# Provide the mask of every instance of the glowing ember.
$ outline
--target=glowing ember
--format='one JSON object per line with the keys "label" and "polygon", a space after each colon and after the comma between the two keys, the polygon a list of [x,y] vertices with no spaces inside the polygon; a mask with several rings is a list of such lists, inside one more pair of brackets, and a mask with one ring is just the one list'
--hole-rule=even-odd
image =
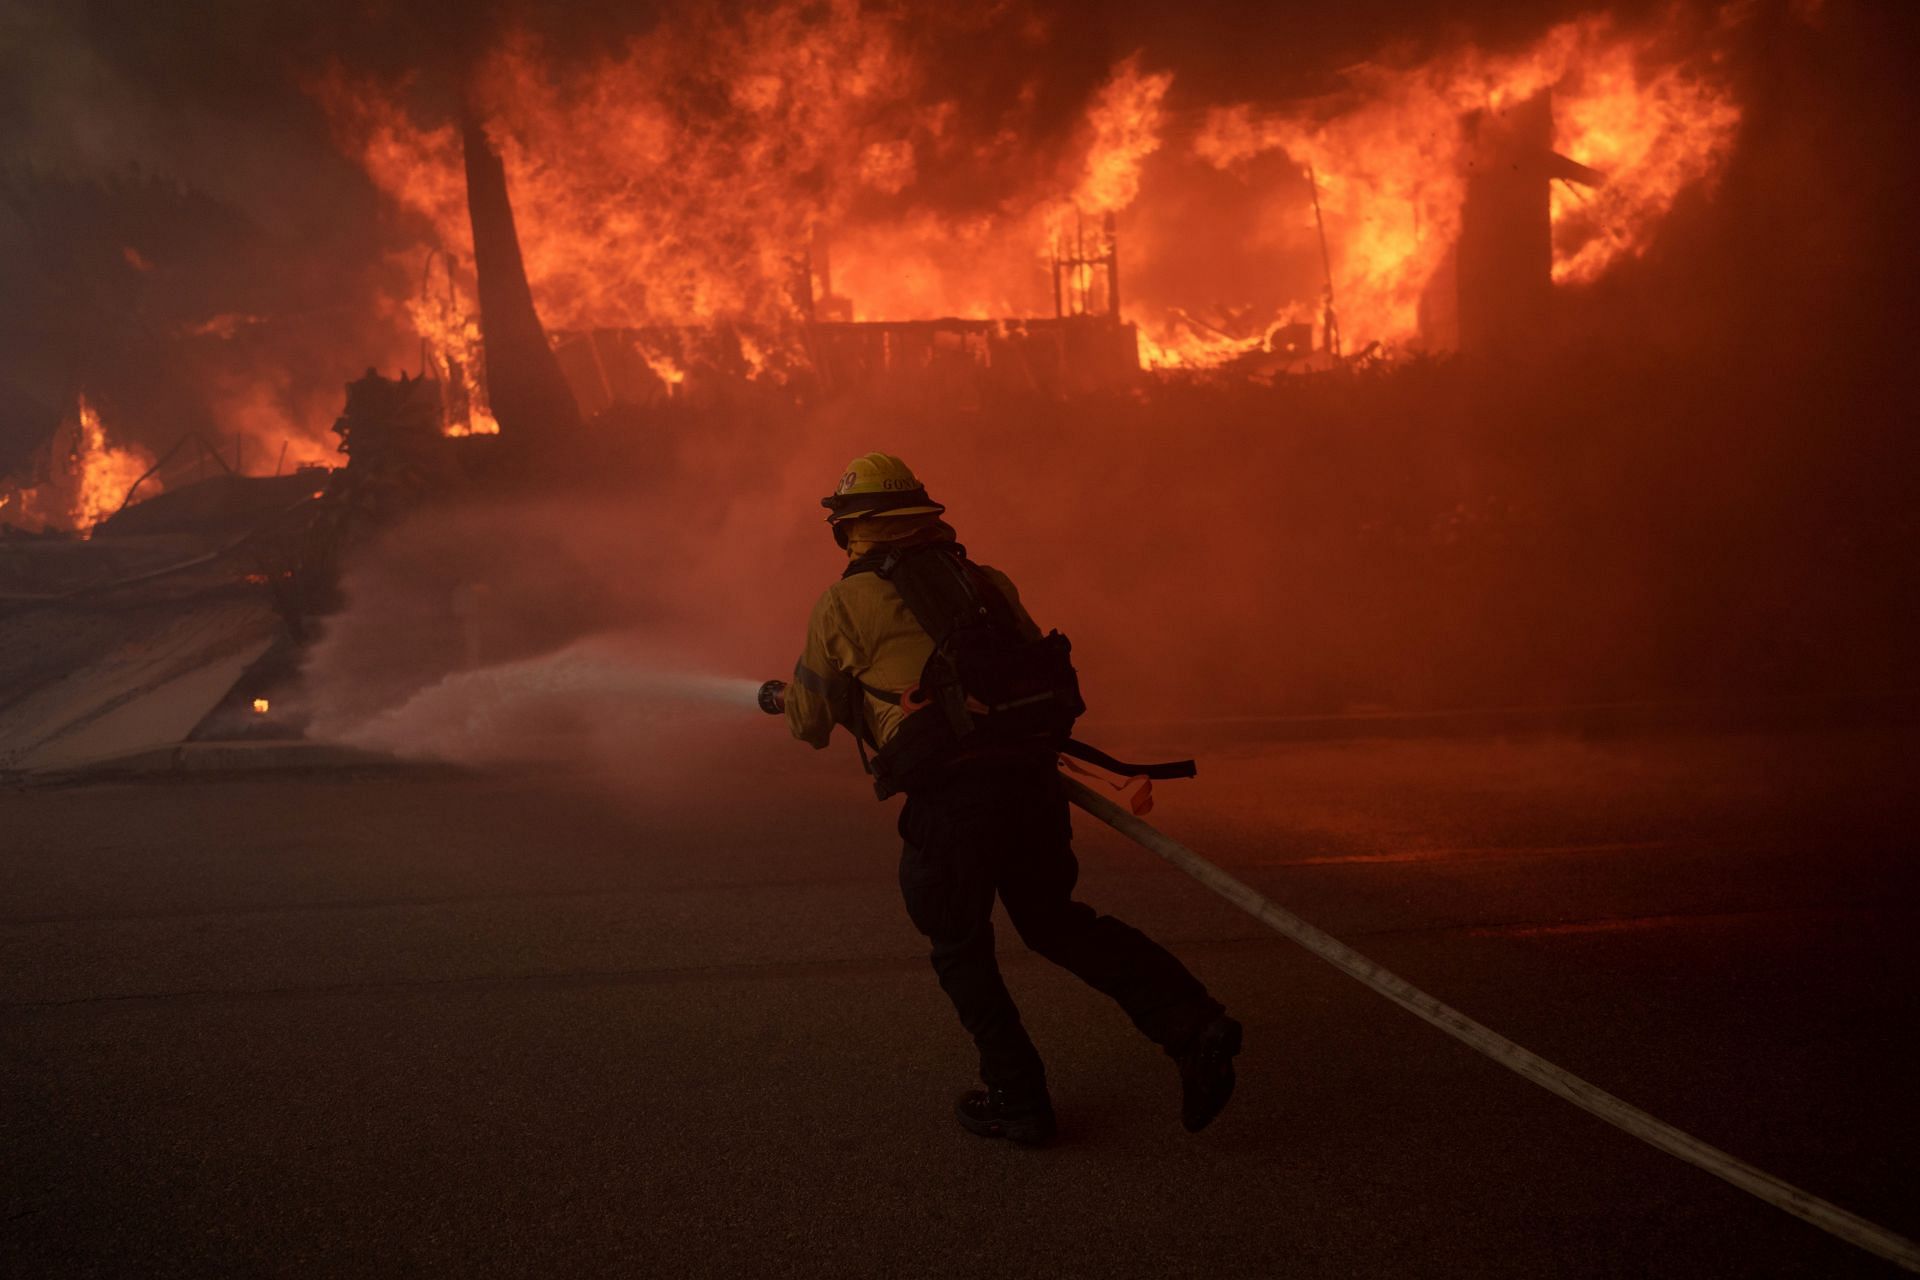
{"label": "glowing ember", "polygon": [[184,327],[186,336],[201,337],[211,337],[223,341],[230,340],[243,330],[266,323],[266,317],[236,313],[222,313]]}
{"label": "glowing ember", "polygon": [[263,697],[253,699],[251,705],[253,713],[257,715],[264,715],[268,713],[270,709],[270,704],[269,699]]}
{"label": "glowing ember", "polygon": [[1260,348],[1260,337],[1236,338],[1176,321],[1155,327],[1155,331],[1141,330],[1137,339],[1143,364],[1154,369],[1198,369],[1211,368]]}
{"label": "glowing ember", "polygon": [[671,395],[671,390],[685,381],[685,372],[668,356],[643,350],[642,355],[652,372],[666,384]]}

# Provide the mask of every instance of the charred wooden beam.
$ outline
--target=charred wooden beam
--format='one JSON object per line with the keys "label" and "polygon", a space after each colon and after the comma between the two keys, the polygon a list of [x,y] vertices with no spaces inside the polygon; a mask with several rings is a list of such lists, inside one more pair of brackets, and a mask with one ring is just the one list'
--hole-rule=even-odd
{"label": "charred wooden beam", "polygon": [[581,411],[554,355],[536,311],[526,276],[502,163],[476,120],[464,122],[463,138],[489,404],[503,435],[524,446],[540,438],[577,437],[583,422]]}
{"label": "charred wooden beam", "polygon": [[1605,184],[1606,176],[1603,172],[1573,160],[1555,151],[1547,157],[1548,177],[1596,188]]}
{"label": "charred wooden beam", "polygon": [[1544,91],[1531,99],[1469,114],[1463,122],[1469,157],[1456,256],[1459,346],[1464,350],[1483,353],[1510,353],[1537,345],[1549,334],[1552,313],[1550,175],[1552,121],[1550,96]]}

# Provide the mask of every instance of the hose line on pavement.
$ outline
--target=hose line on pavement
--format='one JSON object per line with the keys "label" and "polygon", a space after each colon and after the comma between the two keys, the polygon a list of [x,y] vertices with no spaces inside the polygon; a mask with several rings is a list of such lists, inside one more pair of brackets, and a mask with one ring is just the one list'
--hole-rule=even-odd
{"label": "hose line on pavement", "polygon": [[1431,996],[1278,905],[1106,797],[1071,778],[1062,777],[1072,803],[1195,879],[1212,891],[1354,979],[1494,1061],[1624,1131],[1854,1245],[1914,1272],[1920,1272],[1920,1245],[1788,1183],[1702,1141],[1553,1064]]}

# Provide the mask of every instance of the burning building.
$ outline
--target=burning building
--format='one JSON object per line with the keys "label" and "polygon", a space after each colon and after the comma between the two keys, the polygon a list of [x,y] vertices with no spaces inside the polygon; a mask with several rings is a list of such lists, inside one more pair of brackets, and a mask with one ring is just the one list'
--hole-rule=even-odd
{"label": "burning building", "polygon": [[[642,452],[697,451],[713,422],[736,454],[833,415],[995,409],[1036,438],[1072,421],[1087,452],[1114,450],[1113,405],[1311,370],[1335,374],[1258,406],[1275,438],[1343,418],[1344,368],[1443,352],[1500,355],[1554,343],[1556,320],[1657,244],[1674,211],[1723,177],[1744,114],[1726,56],[1743,11],[1666,10],[1633,22],[1599,12],[1499,43],[1446,40],[1263,92],[1227,89],[1152,52],[1098,57],[1059,30],[914,15],[884,6],[766,4],[727,18],[705,11],[581,46],[514,32],[484,43],[452,79],[341,64],[310,68],[300,98],[355,184],[370,246],[354,265],[277,242],[242,274],[267,279],[274,263],[352,280],[354,289],[308,310],[201,287],[161,238],[126,235],[95,254],[127,297],[192,298],[142,326],[203,353],[188,378],[260,413],[157,412],[137,395],[8,365],[1,392],[32,383],[36,434],[65,413],[64,433],[6,479],[0,522],[99,533],[93,555],[139,523],[186,511],[201,470],[274,480],[307,506],[262,541],[295,545],[268,568],[228,553],[224,569],[298,623],[338,602],[325,585],[335,548],[420,502],[583,474],[643,474]],[[1367,517],[1363,528],[1490,528],[1525,507],[1466,496],[1440,518]],[[1021,70],[1005,84],[973,85],[940,51],[974,37]],[[1210,403],[1194,424],[1134,426],[1141,444],[1226,449]],[[16,567],[18,595],[56,595],[77,581],[32,580]],[[283,345],[295,395],[260,370]],[[355,381],[342,410],[340,384],[369,363],[394,374]],[[110,383],[114,351],[80,362]],[[346,466],[331,475],[296,470],[317,460]],[[35,235],[51,235],[59,217],[35,215]]]}
{"label": "burning building", "polygon": [[[1394,55],[1350,67],[1328,92],[1236,100],[1142,51],[1094,66],[1070,33],[1034,15],[936,19],[878,6],[768,4],[731,17],[701,9],[569,52],[527,29],[500,37],[462,68],[456,90],[341,64],[311,68],[300,89],[384,208],[379,245],[349,272],[259,228],[231,204],[147,178],[106,189],[15,182],[8,198],[46,257],[68,228],[96,229],[99,284],[60,293],[100,301],[67,324],[101,348],[68,358],[50,349],[0,371],[9,387],[71,413],[76,385],[97,388],[110,424],[157,458],[192,431],[255,474],[330,458],[341,377],[368,363],[421,369],[443,386],[450,432],[488,434],[499,422],[489,405],[464,118],[489,130],[512,201],[529,311],[543,321],[579,413],[702,397],[728,383],[828,398],[876,383],[941,398],[1000,390],[1065,395],[1124,385],[1142,369],[1209,370],[1249,356],[1266,372],[1326,367],[1334,357],[1535,341],[1551,290],[1583,287],[1646,250],[1675,201],[1721,172],[1740,118],[1723,55],[1743,17],[1738,5],[1708,16],[1677,8],[1632,24],[1595,12],[1499,50],[1460,42],[1417,61]],[[1027,88],[988,92],[929,51],[972,43],[1020,70]],[[175,347],[130,357],[101,338],[172,336]],[[271,298],[259,283],[311,274],[315,297]],[[349,303],[318,295],[349,276],[360,293]],[[111,198],[127,209],[89,220],[83,206]],[[229,252],[193,239],[215,227]]]}
{"label": "burning building", "polygon": [[[1538,344],[1555,287],[1583,284],[1643,250],[1672,202],[1723,164],[1739,114],[1709,58],[1674,54],[1664,28],[1624,29],[1602,14],[1560,25],[1523,50],[1497,56],[1470,47],[1419,65],[1358,67],[1341,93],[1303,102],[1170,108],[1175,77],[1126,58],[1091,97],[1070,147],[988,208],[942,207],[918,196],[933,156],[962,169],[1001,159],[1001,145],[957,133],[949,104],[918,102],[926,73],[888,24],[837,9],[810,22],[779,8],[724,30],[668,28],[586,69],[588,91],[561,87],[537,43],[511,44],[475,73],[523,216],[527,279],[577,402],[588,412],[695,393],[712,379],[765,382],[828,395],[877,380],[922,381],[934,395],[982,383],[1066,394],[1122,384],[1141,367],[1210,368],[1256,352],[1271,370],[1325,367],[1341,354],[1489,349]],[[455,133],[420,122],[377,86],[334,76],[319,89],[346,146],[394,201],[435,228],[433,251],[451,264],[472,261]],[[1210,245],[1218,262],[1243,258],[1268,291],[1250,294],[1231,272],[1218,283],[1157,269],[1179,239],[1216,236],[1205,209],[1174,224],[1156,211],[1201,166],[1240,175],[1242,203],[1299,223],[1257,229],[1299,265],[1274,277],[1250,238]],[[413,310],[446,370],[477,367],[477,329],[449,274],[448,298]],[[647,74],[684,39],[700,46],[725,99],[719,107]],[[820,79],[817,61],[845,54],[873,72],[867,79]],[[1123,234],[1138,280],[1122,308],[1118,254]],[[1277,152],[1291,167],[1252,163]]]}
{"label": "burning building", "polygon": [[1458,350],[1489,355],[1529,352],[1553,341],[1553,263],[1551,185],[1555,180],[1594,189],[1606,181],[1603,174],[1554,151],[1551,95],[1546,91],[1502,109],[1487,107],[1471,113],[1461,121],[1466,161],[1457,240],[1435,272],[1420,300],[1419,343],[1430,350]]}

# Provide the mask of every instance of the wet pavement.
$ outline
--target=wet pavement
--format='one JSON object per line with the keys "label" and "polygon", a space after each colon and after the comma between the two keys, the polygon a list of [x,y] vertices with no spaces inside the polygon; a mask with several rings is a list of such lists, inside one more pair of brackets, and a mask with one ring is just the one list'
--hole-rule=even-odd
{"label": "wet pavement", "polygon": [[[12,1275],[402,1274],[999,1275],[1814,1275],[1891,1273],[1891,1268],[1573,1109],[1384,1002],[1081,816],[1082,897],[1172,945],[1248,1026],[1239,1097],[1203,1135],[1179,1129],[1175,1075],[1111,1005],[1001,935],[1008,980],[1049,1063],[1064,1134],[1049,1151],[1012,1150],[959,1132],[947,1110],[972,1061],[897,899],[891,806],[874,805],[843,752],[816,755],[761,739],[701,744],[609,781],[566,768],[479,775],[369,769],[200,776],[0,789],[1,1269]],[[1276,900],[1519,1043],[1737,1156],[1908,1236],[1920,1233],[1920,1108],[1909,1036],[1920,980],[1911,730],[1266,744],[1201,742],[1202,778],[1163,786],[1156,823]]]}

